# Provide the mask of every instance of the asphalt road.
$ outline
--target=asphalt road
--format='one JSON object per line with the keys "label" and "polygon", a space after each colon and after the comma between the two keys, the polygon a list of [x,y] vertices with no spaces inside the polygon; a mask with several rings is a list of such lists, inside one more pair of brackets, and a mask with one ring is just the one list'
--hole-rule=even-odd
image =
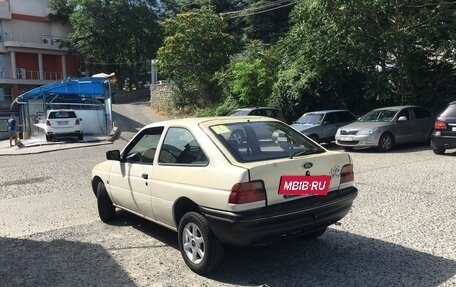
{"label": "asphalt road", "polygon": [[[146,104],[114,106],[122,128],[127,129],[114,144],[53,152],[42,154],[0,157],[0,286],[408,286],[456,286],[456,197],[455,170],[456,152],[436,157],[429,148],[424,146],[402,147],[386,154],[369,151],[350,152],[355,162],[355,180],[360,192],[351,212],[338,226],[333,226],[318,240],[308,242],[295,239],[282,241],[267,247],[241,248],[227,248],[224,263],[216,273],[207,277],[197,275],[189,270],[183,261],[177,247],[177,235],[167,229],[120,211],[116,220],[111,225],[103,224],[98,218],[95,198],[90,189],[90,171],[95,164],[104,160],[104,153],[110,149],[122,148],[129,137],[144,123],[158,118],[150,115]],[[136,120],[131,120],[128,111],[134,112]],[[339,149],[331,144],[328,149]]]}

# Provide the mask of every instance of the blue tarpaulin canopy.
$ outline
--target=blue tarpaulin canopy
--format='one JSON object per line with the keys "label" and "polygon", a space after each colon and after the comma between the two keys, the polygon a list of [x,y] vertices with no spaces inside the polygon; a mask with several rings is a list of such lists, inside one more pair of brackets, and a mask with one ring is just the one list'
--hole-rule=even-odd
{"label": "blue tarpaulin canopy", "polygon": [[33,89],[22,94],[18,96],[12,104],[13,105],[16,103],[24,103],[32,99],[36,99],[45,97],[50,94],[57,95],[78,95],[79,97],[90,98],[104,98],[108,96],[110,91],[106,90],[108,86],[104,84],[110,80],[106,78],[87,77],[83,78],[71,78],[65,81],[57,82],[44,85]]}

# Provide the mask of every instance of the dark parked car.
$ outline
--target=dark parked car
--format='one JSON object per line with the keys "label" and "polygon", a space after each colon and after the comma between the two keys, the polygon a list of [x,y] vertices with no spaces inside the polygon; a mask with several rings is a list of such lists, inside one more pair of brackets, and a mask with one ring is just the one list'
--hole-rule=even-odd
{"label": "dark parked car", "polygon": [[274,118],[283,121],[285,121],[282,113],[280,109],[269,107],[250,107],[246,108],[242,108],[234,110],[230,115],[231,116],[264,116]]}
{"label": "dark parked car", "polygon": [[433,132],[431,136],[431,146],[435,154],[444,154],[447,149],[456,148],[456,101],[452,101],[454,102],[449,103],[442,113],[438,116],[434,123],[434,128]]}
{"label": "dark parked car", "polygon": [[318,142],[329,142],[334,141],[337,130],[341,127],[351,123],[357,120],[357,117],[351,112],[347,110],[324,110],[318,111],[308,112],[304,114],[295,121],[292,125],[292,127],[314,140]]}

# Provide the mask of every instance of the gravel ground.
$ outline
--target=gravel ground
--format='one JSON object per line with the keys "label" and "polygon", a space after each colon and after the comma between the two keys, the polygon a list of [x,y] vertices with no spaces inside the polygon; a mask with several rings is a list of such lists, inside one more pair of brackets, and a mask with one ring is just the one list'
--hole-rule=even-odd
{"label": "gravel ground", "polygon": [[[456,286],[456,202],[454,172],[456,153],[448,153],[444,156],[435,156],[429,148],[421,146],[403,147],[386,154],[369,151],[350,152],[355,162],[355,180],[360,192],[351,212],[338,226],[333,226],[318,240],[308,242],[295,239],[278,242],[268,247],[227,248],[223,264],[216,273],[206,277],[200,276],[190,271],[181,258],[175,233],[164,228],[122,211],[118,211],[118,218],[110,225],[104,224],[98,219],[95,199],[90,188],[90,171],[95,164],[103,161],[106,150],[124,147],[125,142],[148,118],[144,105],[127,105],[128,109],[144,116],[142,121],[129,122],[124,107],[117,107],[119,115],[126,117],[121,124],[133,129],[112,145],[60,151],[43,154],[0,157],[0,286],[405,286]],[[329,145],[329,149],[339,149]]]}

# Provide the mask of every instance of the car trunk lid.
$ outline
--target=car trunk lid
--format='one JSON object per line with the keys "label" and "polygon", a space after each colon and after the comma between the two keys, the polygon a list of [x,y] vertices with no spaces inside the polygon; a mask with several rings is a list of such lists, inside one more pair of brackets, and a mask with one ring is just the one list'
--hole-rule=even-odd
{"label": "car trunk lid", "polygon": [[279,194],[279,188],[282,176],[303,176],[307,175],[314,176],[330,176],[330,183],[328,192],[332,192],[340,188],[340,184],[341,172],[344,166],[351,163],[349,155],[344,153],[323,152],[323,153],[303,156],[299,156],[292,158],[286,158],[272,161],[252,163],[245,164],[249,171],[251,181],[263,180],[266,193],[266,204],[271,205],[278,204],[311,195],[288,196],[283,194]]}

